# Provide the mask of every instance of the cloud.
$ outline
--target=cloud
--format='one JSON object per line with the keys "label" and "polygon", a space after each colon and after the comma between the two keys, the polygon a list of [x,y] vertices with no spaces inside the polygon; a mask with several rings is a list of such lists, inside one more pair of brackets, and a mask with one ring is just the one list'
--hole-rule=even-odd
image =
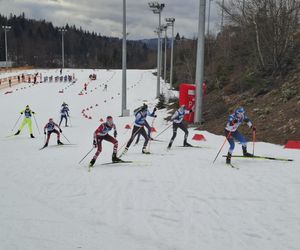
{"label": "cloud", "polygon": [[[35,19],[44,19],[52,22],[57,26],[64,26],[67,22],[70,26],[74,24],[78,27],[81,27],[86,30],[97,32],[103,35],[121,37],[122,35],[123,5],[123,1],[119,0],[1,0],[1,14],[7,15],[11,13],[18,15],[24,12],[27,17]],[[162,13],[162,24],[167,16],[176,18],[175,25],[175,35],[177,32],[186,37],[195,37],[197,34],[198,26],[199,0],[164,0],[165,7]],[[152,13],[148,5],[149,0],[141,0],[137,1],[127,1],[127,30],[130,34],[129,39],[134,39],[151,38],[155,37],[154,31],[158,24],[158,15]],[[220,19],[215,1],[212,1],[211,14],[211,30],[217,29]]]}

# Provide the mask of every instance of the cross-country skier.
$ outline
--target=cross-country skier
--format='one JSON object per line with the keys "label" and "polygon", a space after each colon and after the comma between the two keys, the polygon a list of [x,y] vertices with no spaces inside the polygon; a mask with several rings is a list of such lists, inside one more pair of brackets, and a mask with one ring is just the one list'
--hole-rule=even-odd
{"label": "cross-country skier", "polygon": [[[145,120],[144,126],[147,128],[148,132],[147,134],[149,139],[152,140],[154,139],[150,137],[151,135],[151,131],[152,133],[151,129],[152,129],[146,119]],[[147,107],[147,115],[153,117],[155,117],[156,119],[157,115],[155,115],[155,113],[157,109],[156,107],[155,107],[152,112],[151,114],[149,111]],[[138,144],[140,137],[141,133],[138,133],[137,140],[136,138],[136,143],[134,144]],[[134,113],[137,113],[143,106],[134,111]]]}
{"label": "cross-country skier", "polygon": [[31,116],[35,114],[35,112],[30,109],[29,105],[26,105],[25,109],[21,111],[20,112],[21,116],[24,112],[24,117],[23,121],[18,130],[14,135],[16,135],[20,134],[21,131],[26,124],[27,124],[29,129],[31,139],[32,138],[34,138],[32,131],[32,125]]}
{"label": "cross-country skier", "polygon": [[[149,138],[144,128],[145,123],[148,112],[148,107],[145,103],[141,108],[135,115],[135,119],[134,126],[133,128],[131,137],[128,142],[126,146],[124,151],[123,151],[122,155],[126,154],[127,151],[130,146],[136,135],[140,133],[144,138],[145,139],[142,150],[142,153],[146,154],[150,154],[149,153],[146,149],[149,139]],[[155,116],[154,114],[153,118]]]}
{"label": "cross-country skier", "polygon": [[253,155],[247,152],[247,142],[243,135],[239,133],[238,128],[243,122],[247,123],[248,126],[254,131],[256,131],[256,128],[251,122],[245,114],[245,111],[243,107],[239,107],[228,117],[225,129],[225,134],[227,138],[230,132],[230,135],[228,141],[230,145],[226,159],[226,163],[229,164],[231,163],[231,158],[235,145],[234,139],[240,142],[242,146],[243,154],[243,155],[248,157],[252,157]]}
{"label": "cross-country skier", "polygon": [[[94,156],[90,162],[89,166],[92,167],[97,159],[102,150],[102,142],[103,140],[108,141],[114,144],[113,148],[112,161],[113,162],[118,162],[123,161],[117,157],[118,141],[116,140],[117,134],[116,126],[113,122],[113,120],[112,116],[107,116],[106,121],[99,126],[94,133],[93,142],[94,147],[97,147],[97,150]],[[114,137],[108,134],[113,128],[114,130]]]}
{"label": "cross-country skier", "polygon": [[171,118],[171,121],[173,121],[173,134],[171,139],[169,143],[167,148],[170,149],[172,146],[173,142],[176,137],[177,133],[177,129],[179,128],[184,131],[185,135],[184,136],[183,146],[186,147],[191,147],[192,145],[187,142],[188,134],[189,133],[184,123],[183,124],[183,119],[185,114],[189,114],[193,111],[191,110],[186,110],[186,109],[185,105],[182,105],[173,115]]}
{"label": "cross-country skier", "polygon": [[[60,133],[62,133],[62,131],[60,127],[54,122],[52,118],[49,118],[49,122],[44,126],[44,133],[46,136],[46,129],[47,131],[47,137],[46,142],[44,146],[45,147],[49,146],[48,145],[51,134],[53,133],[57,134],[57,144],[59,145],[63,145],[63,144],[60,140]],[[54,128],[57,127],[58,129],[58,130]]]}
{"label": "cross-country skier", "polygon": [[64,107],[62,104],[62,107],[60,111],[60,115],[61,115],[60,119],[59,126],[61,125],[63,119],[65,119],[65,127],[68,127],[67,122],[68,122],[68,118],[66,117],[69,117],[69,112],[68,114],[69,110],[68,105],[64,105]]}

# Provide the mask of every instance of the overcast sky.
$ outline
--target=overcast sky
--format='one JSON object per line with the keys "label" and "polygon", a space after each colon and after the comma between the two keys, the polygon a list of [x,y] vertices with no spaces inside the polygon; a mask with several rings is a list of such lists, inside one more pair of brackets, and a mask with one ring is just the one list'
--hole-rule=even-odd
{"label": "overcast sky", "polygon": [[[18,15],[24,12],[26,17],[36,19],[44,19],[51,22],[56,26],[62,26],[67,23],[71,25],[75,24],[79,29],[80,25],[84,30],[94,31],[103,35],[117,37],[121,37],[122,31],[122,20],[123,0],[0,0],[0,13],[7,16],[11,13]],[[181,35],[189,38],[197,36],[198,24],[199,0],[165,0],[157,2],[165,3],[165,7],[162,13],[162,21],[167,17],[173,17],[176,19],[175,24],[175,35],[178,31]],[[151,38],[155,37],[154,30],[158,25],[158,15],[153,14],[148,7],[149,0],[127,0],[127,31],[129,35],[128,39],[134,39]],[[211,0],[211,18],[210,31],[214,32],[218,30],[220,25],[220,11],[216,3],[217,0]],[[207,11],[208,9],[208,0],[207,1]]]}

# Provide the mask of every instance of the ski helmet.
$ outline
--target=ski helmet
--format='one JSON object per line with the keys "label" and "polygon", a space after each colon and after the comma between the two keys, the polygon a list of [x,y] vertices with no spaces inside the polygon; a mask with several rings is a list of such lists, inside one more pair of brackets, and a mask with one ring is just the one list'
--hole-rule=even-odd
{"label": "ski helmet", "polygon": [[110,128],[113,124],[113,120],[112,116],[107,116],[106,121],[107,124]]}
{"label": "ski helmet", "polygon": [[239,107],[235,110],[235,114],[244,114],[245,112],[244,108],[243,107]]}
{"label": "ski helmet", "polygon": [[53,122],[53,118],[49,118],[49,122]]}
{"label": "ski helmet", "polygon": [[143,111],[147,110],[148,108],[148,106],[144,103],[141,109]]}

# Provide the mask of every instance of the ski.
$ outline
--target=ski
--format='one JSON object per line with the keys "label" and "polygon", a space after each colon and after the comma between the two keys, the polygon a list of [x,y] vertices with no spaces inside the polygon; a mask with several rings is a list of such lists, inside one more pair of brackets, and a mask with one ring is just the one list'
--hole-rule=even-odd
{"label": "ski", "polygon": [[45,146],[47,147],[44,146],[38,150],[46,149],[44,148],[51,147],[49,148],[53,147],[57,147],[68,146],[78,145],[76,144],[72,144],[67,143],[67,144],[53,145]]}
{"label": "ski", "polygon": [[240,168],[238,167],[237,167],[230,163],[226,163],[227,166],[238,170]]}
{"label": "ski", "polygon": [[[249,156],[237,155],[233,155],[230,157],[240,158],[261,159],[273,160],[284,161],[294,161],[293,159],[281,158],[272,157],[262,156]],[[223,155],[223,157],[227,157],[227,155]]]}
{"label": "ski", "polygon": [[119,164],[130,163],[134,163],[134,161],[122,161],[124,160],[117,162],[109,162],[103,163],[100,165],[104,165]]}
{"label": "ski", "polygon": [[177,146],[175,147],[186,148],[209,148],[207,147],[194,145],[190,145],[192,146]]}

